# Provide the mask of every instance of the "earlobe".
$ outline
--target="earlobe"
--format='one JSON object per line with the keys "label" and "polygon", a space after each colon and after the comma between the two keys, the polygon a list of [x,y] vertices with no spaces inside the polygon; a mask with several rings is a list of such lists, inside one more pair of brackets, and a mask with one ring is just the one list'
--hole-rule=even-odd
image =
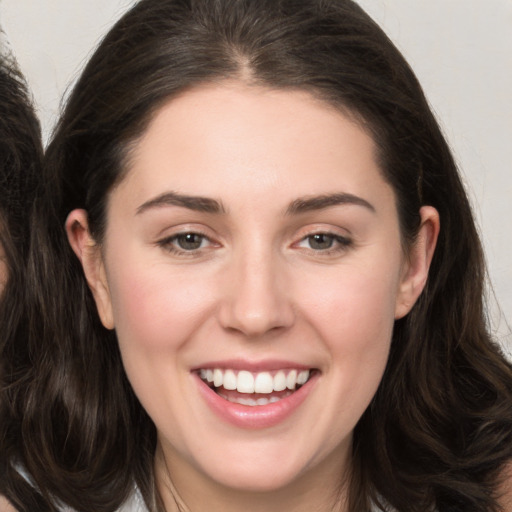
{"label": "earlobe", "polygon": [[421,223],[416,240],[409,253],[402,275],[397,298],[395,312],[395,319],[401,318],[408,314],[423,290],[427,281],[430,266],[434,253],[440,228],[440,222],[439,215],[436,209],[430,206],[424,206],[420,209]]}
{"label": "earlobe", "polygon": [[108,285],[103,258],[100,248],[91,235],[89,229],[87,212],[82,209],[77,209],[70,212],[65,223],[65,227],[69,243],[81,263],[86,279],[94,297],[99,315],[103,325],[109,329],[114,329],[114,324],[112,306],[109,287]]}

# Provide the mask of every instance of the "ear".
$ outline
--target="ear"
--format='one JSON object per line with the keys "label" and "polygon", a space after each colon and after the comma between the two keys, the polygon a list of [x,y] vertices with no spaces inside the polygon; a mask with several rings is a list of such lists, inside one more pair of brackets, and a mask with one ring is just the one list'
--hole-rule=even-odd
{"label": "ear", "polygon": [[421,222],[418,234],[414,244],[410,249],[403,268],[395,309],[395,319],[403,318],[411,309],[423,290],[427,281],[430,266],[436,245],[440,227],[440,222],[439,215],[436,209],[430,206],[423,206],[420,210]]}
{"label": "ear", "polygon": [[108,329],[114,329],[114,324],[111,297],[106,275],[101,248],[95,241],[91,235],[89,229],[87,212],[82,209],[74,209],[68,216],[65,223],[65,227],[69,243],[80,261],[87,281],[95,300],[97,308],[102,324]]}

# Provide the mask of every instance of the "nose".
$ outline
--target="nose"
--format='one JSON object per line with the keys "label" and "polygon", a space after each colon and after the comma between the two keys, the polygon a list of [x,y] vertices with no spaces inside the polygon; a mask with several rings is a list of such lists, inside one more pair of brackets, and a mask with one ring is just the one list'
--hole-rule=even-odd
{"label": "nose", "polygon": [[285,274],[277,259],[270,254],[260,252],[256,254],[244,254],[231,263],[227,278],[228,282],[223,284],[226,290],[220,309],[219,318],[221,324],[224,329],[240,332],[247,337],[254,338],[263,336],[270,332],[274,332],[288,328],[294,323],[295,314],[290,295],[290,291]]}

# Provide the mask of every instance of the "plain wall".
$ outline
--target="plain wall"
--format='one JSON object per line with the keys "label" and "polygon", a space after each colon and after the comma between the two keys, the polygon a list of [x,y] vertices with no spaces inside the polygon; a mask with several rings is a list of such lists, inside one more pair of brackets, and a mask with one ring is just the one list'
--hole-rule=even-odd
{"label": "plain wall", "polygon": [[[490,280],[501,311],[491,293],[490,302],[494,326],[506,351],[512,355],[512,335],[507,324],[512,322],[512,21],[512,0],[358,0],[385,30],[402,51],[416,72],[434,109],[455,154],[466,182],[483,238],[489,266]],[[42,122],[45,138],[49,136],[63,96],[96,44],[116,19],[134,2],[130,0],[0,0],[0,24],[33,90]]]}

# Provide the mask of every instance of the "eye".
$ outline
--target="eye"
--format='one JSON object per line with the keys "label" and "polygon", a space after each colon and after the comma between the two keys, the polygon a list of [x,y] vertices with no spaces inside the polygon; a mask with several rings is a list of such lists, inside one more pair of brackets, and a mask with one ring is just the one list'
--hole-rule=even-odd
{"label": "eye", "polygon": [[193,232],[183,232],[161,240],[157,243],[161,247],[172,253],[178,254],[182,254],[199,252],[204,249],[213,244],[209,238],[201,233]]}
{"label": "eye", "polygon": [[185,233],[174,236],[171,240],[181,249],[187,251],[191,251],[195,250],[200,249],[207,240],[205,236],[197,233]]}
{"label": "eye", "polygon": [[298,247],[318,252],[332,253],[333,252],[342,251],[350,246],[352,243],[350,239],[335,234],[327,233],[314,233],[303,238],[297,245]]}
{"label": "eye", "polygon": [[324,250],[332,248],[333,244],[334,244],[335,240],[334,236],[323,233],[319,233],[306,237],[307,242],[310,248],[316,250]]}

